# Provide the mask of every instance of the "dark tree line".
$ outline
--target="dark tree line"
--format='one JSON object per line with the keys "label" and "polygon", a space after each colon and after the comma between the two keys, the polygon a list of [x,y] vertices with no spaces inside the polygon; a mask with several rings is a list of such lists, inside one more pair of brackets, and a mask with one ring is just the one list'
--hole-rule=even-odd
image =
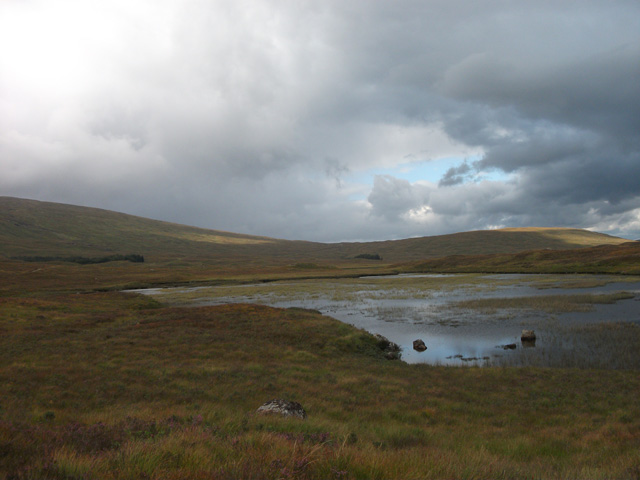
{"label": "dark tree line", "polygon": [[84,265],[89,264],[94,264],[105,263],[115,261],[127,261],[135,263],[144,263],[144,256],[137,254],[129,254],[127,255],[112,255],[100,257],[65,256],[24,256],[12,257],[13,259],[30,262],[47,262],[58,261],[75,263]]}
{"label": "dark tree line", "polygon": [[363,253],[365,254],[360,254],[355,257],[355,258],[373,260],[382,260],[382,257],[378,254],[371,254]]}

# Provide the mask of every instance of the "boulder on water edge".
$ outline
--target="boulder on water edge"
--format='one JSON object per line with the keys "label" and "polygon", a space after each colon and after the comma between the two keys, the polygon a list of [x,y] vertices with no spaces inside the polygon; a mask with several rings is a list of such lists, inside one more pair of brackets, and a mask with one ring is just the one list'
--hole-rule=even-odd
{"label": "boulder on water edge", "polygon": [[382,350],[386,359],[391,360],[396,360],[400,359],[401,355],[401,350],[400,346],[393,342],[392,342],[385,337],[379,334],[374,335],[376,336],[378,347]]}
{"label": "boulder on water edge", "polygon": [[284,416],[292,416],[305,419],[307,415],[306,412],[300,403],[281,399],[274,399],[267,402],[258,408],[256,412],[260,414],[276,414]]}

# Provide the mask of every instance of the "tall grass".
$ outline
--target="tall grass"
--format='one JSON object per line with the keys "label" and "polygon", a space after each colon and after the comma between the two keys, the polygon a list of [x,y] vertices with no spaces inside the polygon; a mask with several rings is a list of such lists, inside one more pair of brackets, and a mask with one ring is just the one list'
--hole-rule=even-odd
{"label": "tall grass", "polygon": [[591,311],[596,304],[612,304],[620,300],[631,299],[636,295],[626,292],[617,292],[609,294],[552,295],[520,297],[494,298],[483,298],[460,301],[449,305],[449,308],[469,310],[477,310],[486,313],[494,313],[500,310],[532,310],[550,313],[577,312]]}
{"label": "tall grass", "polygon": [[[384,360],[374,337],[314,312],[245,305],[228,305],[190,309],[162,307],[152,299],[128,294],[98,293],[0,297],[0,478],[96,479],[181,478],[257,479],[522,478],[630,478],[640,465],[640,407],[637,402],[640,380],[636,371],[431,367]],[[301,402],[309,414],[306,421],[256,415],[255,411],[264,401],[280,397]]]}
{"label": "tall grass", "polygon": [[522,348],[512,353],[507,357],[494,357],[491,361],[491,365],[530,366],[562,368],[638,370],[640,366],[640,327],[637,323],[621,322],[607,323],[595,324],[560,328],[540,334],[540,338],[535,349]]}

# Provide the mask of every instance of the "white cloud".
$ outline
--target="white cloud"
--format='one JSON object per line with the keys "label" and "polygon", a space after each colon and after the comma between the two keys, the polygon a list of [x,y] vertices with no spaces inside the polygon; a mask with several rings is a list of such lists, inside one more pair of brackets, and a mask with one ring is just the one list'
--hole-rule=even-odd
{"label": "white cloud", "polygon": [[[324,2],[220,1],[80,1],[80,0],[0,2],[0,194],[78,203],[215,228],[309,240],[370,240],[490,227],[552,224],[601,228],[640,238],[637,217],[640,113],[639,101],[640,6],[630,2],[505,2],[385,1]],[[436,178],[402,177],[401,170],[444,159],[456,159],[438,187]]]}

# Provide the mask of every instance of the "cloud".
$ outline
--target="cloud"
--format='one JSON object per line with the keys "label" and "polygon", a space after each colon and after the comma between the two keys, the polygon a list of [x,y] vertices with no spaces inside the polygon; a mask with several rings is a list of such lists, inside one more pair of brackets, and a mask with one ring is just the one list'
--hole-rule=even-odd
{"label": "cloud", "polygon": [[418,185],[412,185],[408,180],[400,179],[387,175],[377,175],[374,180],[373,189],[368,197],[368,201],[371,205],[373,214],[392,222],[400,220],[402,215],[415,208],[423,205],[428,202],[428,189],[424,188]]}
{"label": "cloud", "polygon": [[[207,227],[279,237],[329,241],[369,240],[442,233],[493,226],[556,225],[597,228],[638,239],[640,132],[640,5],[633,2],[572,1],[566,2],[474,2],[357,0],[352,2],[197,1],[159,0],[96,2],[31,0],[2,2],[0,11],[0,194],[90,205]],[[449,158],[452,166],[441,178],[402,181],[398,170],[409,161],[419,163]],[[365,181],[369,172],[377,169],[387,173]]]}
{"label": "cloud", "polygon": [[452,167],[448,169],[444,176],[440,179],[439,186],[449,186],[456,185],[462,183],[465,179],[467,174],[471,173],[472,167],[466,161],[458,167]]}

